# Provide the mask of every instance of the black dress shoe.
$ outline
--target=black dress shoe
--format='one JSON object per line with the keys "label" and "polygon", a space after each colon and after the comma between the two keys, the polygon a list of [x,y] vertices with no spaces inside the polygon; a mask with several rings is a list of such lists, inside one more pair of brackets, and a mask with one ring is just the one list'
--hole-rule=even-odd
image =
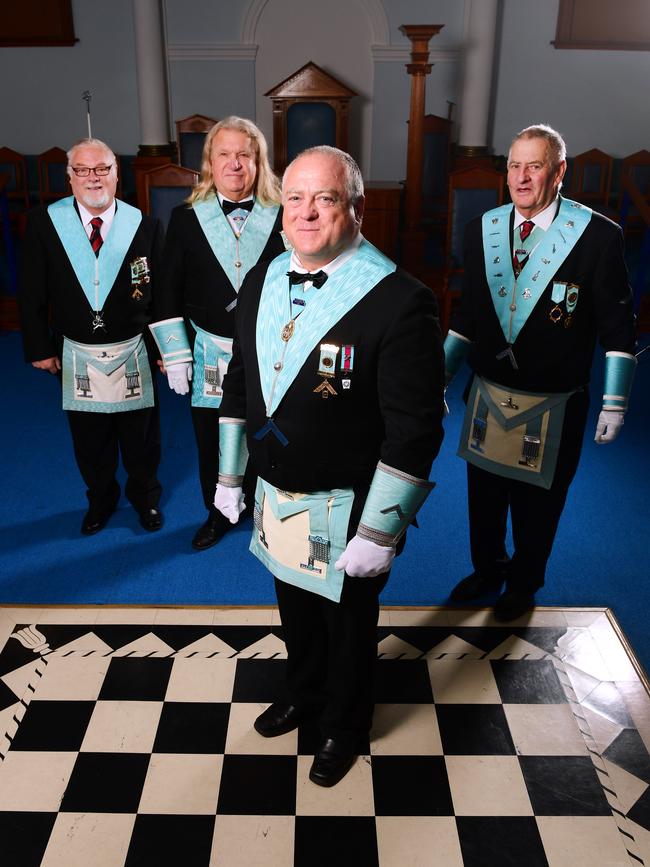
{"label": "black dress shoe", "polygon": [[114,511],[114,509],[107,511],[99,511],[90,507],[82,521],[80,532],[84,535],[88,536],[96,534],[104,528]]}
{"label": "black dress shoe", "polygon": [[261,735],[268,738],[282,735],[296,729],[298,726],[307,716],[304,712],[292,705],[278,702],[272,704],[255,720],[254,725],[255,730]]}
{"label": "black dress shoe", "polygon": [[161,511],[156,506],[142,510],[139,514],[140,525],[147,531],[152,532],[159,530],[163,525],[163,516]]}
{"label": "black dress shoe", "polygon": [[230,522],[223,514],[213,507],[210,511],[208,518],[204,524],[197,530],[192,540],[192,547],[198,550],[204,550],[213,546],[224,536],[226,532],[234,526]]}
{"label": "black dress shoe", "polygon": [[479,598],[489,592],[499,590],[505,580],[505,576],[496,576],[492,575],[488,576],[482,575],[475,572],[462,580],[454,587],[449,595],[449,601],[455,604],[463,604]]}
{"label": "black dress shoe", "polygon": [[356,754],[347,747],[331,738],[325,738],[314,758],[309,774],[309,779],[316,784],[325,787],[330,787],[335,785],[345,776],[352,766],[356,758]]}
{"label": "black dress shoe", "polygon": [[497,600],[494,607],[494,618],[500,622],[508,622],[516,619],[532,609],[535,605],[535,599],[533,595],[519,593],[512,591],[505,591]]}

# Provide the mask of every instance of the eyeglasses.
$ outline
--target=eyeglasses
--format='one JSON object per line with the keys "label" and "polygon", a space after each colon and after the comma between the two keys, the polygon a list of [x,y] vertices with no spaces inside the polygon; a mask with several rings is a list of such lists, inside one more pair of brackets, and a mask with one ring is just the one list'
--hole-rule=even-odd
{"label": "eyeglasses", "polygon": [[70,166],[70,167],[77,177],[88,177],[91,172],[98,176],[107,176],[111,170],[113,166],[112,164],[107,166],[99,166],[91,168],[89,167],[78,167]]}

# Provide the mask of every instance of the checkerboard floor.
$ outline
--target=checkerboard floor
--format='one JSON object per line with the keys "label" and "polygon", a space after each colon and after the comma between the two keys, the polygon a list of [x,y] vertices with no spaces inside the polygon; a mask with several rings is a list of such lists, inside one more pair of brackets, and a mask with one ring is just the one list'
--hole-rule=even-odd
{"label": "checkerboard floor", "polygon": [[268,741],[251,730],[254,718],[273,700],[284,675],[285,654],[278,614],[274,609],[32,608],[0,608],[0,843],[4,863],[30,867],[154,867],[262,867],[348,867],[453,867],[650,865],[650,702],[645,684],[606,610],[538,610],[529,620],[506,626],[495,624],[487,612],[419,609],[381,611],[375,723],[367,744],[349,774],[332,790],[312,785],[307,776],[318,735],[313,725]]}

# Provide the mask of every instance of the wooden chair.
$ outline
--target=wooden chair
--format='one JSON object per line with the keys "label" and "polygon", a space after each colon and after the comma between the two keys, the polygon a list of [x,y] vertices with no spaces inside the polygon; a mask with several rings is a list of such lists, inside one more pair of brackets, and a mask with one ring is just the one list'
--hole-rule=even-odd
{"label": "wooden chair", "polygon": [[570,198],[606,213],[610,210],[609,199],[610,201],[613,164],[613,158],[598,149],[594,148],[590,150],[575,156],[572,161],[572,171],[568,194]]}
{"label": "wooden chair", "polygon": [[627,229],[636,229],[643,228],[645,224],[634,204],[625,199],[625,190],[622,178],[628,178],[638,190],[645,201],[650,205],[650,150],[641,150],[621,160],[620,189],[618,203],[618,210],[621,215],[625,204],[624,222]]}
{"label": "wooden chair", "polygon": [[463,271],[462,251],[465,228],[472,219],[491,209],[503,204],[505,183],[504,175],[497,170],[480,166],[473,166],[468,168],[452,171],[449,177],[447,227],[445,250],[445,270],[442,287],[440,294],[441,324],[443,335],[447,333],[453,301],[459,297]]}
{"label": "wooden chair", "polygon": [[29,205],[29,197],[27,179],[27,169],[25,157],[21,154],[7,147],[1,147],[0,152],[0,173],[7,175],[8,177],[5,183],[5,193],[11,209],[27,209]]}
{"label": "wooden chair", "polygon": [[67,172],[67,156],[65,151],[58,147],[53,147],[38,156],[37,162],[38,170],[39,198],[41,205],[46,205],[71,194]]}
{"label": "wooden chair", "polygon": [[196,114],[176,121],[176,138],[178,150],[178,165],[200,172],[203,148],[206,135],[217,122],[214,118]]}
{"label": "wooden chair", "polygon": [[448,191],[452,122],[448,119],[431,114],[424,116],[423,131],[424,146],[423,151],[422,199],[422,220],[424,224],[444,225],[447,219]]}
{"label": "wooden chair", "polygon": [[199,178],[199,172],[171,163],[155,168],[144,173],[144,212],[149,215],[160,219],[166,229],[173,209],[190,195]]}

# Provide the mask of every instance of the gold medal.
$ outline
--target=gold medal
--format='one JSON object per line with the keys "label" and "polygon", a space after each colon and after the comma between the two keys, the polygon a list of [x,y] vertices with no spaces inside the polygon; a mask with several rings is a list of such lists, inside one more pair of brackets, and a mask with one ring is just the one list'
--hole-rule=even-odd
{"label": "gold medal", "polygon": [[557,304],[550,310],[549,317],[550,321],[556,324],[560,322],[562,318],[563,314],[562,310]]}
{"label": "gold medal", "polygon": [[295,326],[295,321],[291,318],[283,327],[281,333],[281,338],[284,342],[288,342],[294,334]]}

